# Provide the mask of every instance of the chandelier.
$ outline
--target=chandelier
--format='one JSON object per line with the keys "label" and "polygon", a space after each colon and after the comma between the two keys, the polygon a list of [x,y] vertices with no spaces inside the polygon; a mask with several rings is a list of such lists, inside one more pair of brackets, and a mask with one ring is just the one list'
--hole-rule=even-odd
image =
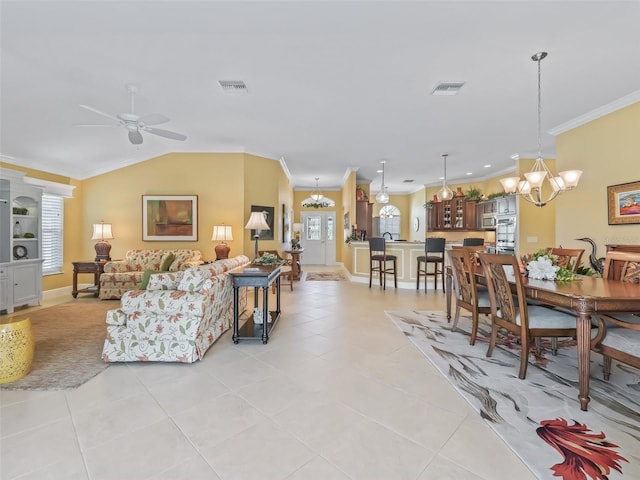
{"label": "chandelier", "polygon": [[386,161],[382,160],[380,163],[382,164],[382,168],[381,173],[382,173],[382,177],[381,185],[379,193],[375,197],[377,202],[380,203],[385,204],[389,202],[389,198],[388,189],[385,184],[385,165]]}
{"label": "chandelier", "polygon": [[[538,63],[538,155],[534,164],[530,172],[524,174],[526,180],[521,180],[520,177],[507,177],[500,180],[504,190],[508,194],[516,194],[521,196],[522,198],[538,207],[542,207],[555,198],[559,194],[577,187],[582,171],[578,170],[571,170],[560,172],[555,176],[544,162],[541,151],[541,60],[547,56],[547,52],[538,52],[530,58]],[[543,184],[545,179],[549,182],[550,191],[547,194],[545,199],[543,199]]]}
{"label": "chandelier", "polygon": [[335,202],[331,201],[325,197],[320,193],[318,183],[320,177],[315,177],[316,187],[312,194],[301,203],[302,207],[323,208],[335,205]]}
{"label": "chandelier", "polygon": [[444,168],[443,184],[441,189],[437,193],[437,197],[439,201],[447,200],[451,200],[453,197],[453,193],[451,189],[446,185],[446,162],[448,155],[447,153],[442,154],[443,158]]}

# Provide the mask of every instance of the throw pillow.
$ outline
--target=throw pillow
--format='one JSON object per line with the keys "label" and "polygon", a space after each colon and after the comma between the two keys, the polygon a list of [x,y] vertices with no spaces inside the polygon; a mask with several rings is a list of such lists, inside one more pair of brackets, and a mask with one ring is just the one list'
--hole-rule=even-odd
{"label": "throw pillow", "polygon": [[167,252],[162,258],[160,266],[160,271],[169,271],[172,264],[175,259],[175,254],[171,252]]}
{"label": "throw pillow", "polygon": [[140,287],[141,290],[146,290],[150,279],[150,276],[154,273],[158,273],[153,270],[145,270],[142,279],[142,283]]}
{"label": "throw pillow", "polygon": [[195,268],[190,268],[185,271],[177,289],[190,292],[190,293],[197,292],[203,287],[208,279],[202,272]]}

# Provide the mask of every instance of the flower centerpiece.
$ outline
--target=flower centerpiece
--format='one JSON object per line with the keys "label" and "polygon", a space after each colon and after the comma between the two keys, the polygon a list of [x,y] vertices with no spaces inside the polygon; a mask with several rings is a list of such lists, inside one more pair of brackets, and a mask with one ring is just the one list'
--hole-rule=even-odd
{"label": "flower centerpiece", "polygon": [[267,252],[263,252],[262,256],[256,258],[253,262],[254,264],[263,265],[281,265],[285,263],[285,261],[281,259],[275,254]]}
{"label": "flower centerpiece", "polygon": [[522,262],[525,268],[525,272],[528,277],[533,279],[537,279],[561,281],[568,281],[573,280],[578,277],[565,267],[560,265],[558,261],[558,256],[552,254],[550,249],[544,248],[535,251],[533,254],[522,255]]}

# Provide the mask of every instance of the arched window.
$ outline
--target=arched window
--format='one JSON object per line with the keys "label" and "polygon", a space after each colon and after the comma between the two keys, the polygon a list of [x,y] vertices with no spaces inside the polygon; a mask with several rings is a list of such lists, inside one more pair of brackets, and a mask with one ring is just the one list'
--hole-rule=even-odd
{"label": "arched window", "polygon": [[400,239],[400,229],[401,217],[400,210],[393,205],[389,204],[384,206],[380,210],[380,215],[379,225],[381,235],[387,232],[391,234],[394,240]]}

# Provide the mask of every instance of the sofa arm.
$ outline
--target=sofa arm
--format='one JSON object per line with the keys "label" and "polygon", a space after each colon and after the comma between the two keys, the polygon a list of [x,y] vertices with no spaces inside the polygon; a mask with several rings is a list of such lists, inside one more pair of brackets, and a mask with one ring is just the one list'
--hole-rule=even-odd
{"label": "sofa arm", "polygon": [[117,260],[115,261],[110,261],[106,262],[103,268],[103,273],[124,273],[130,271],[129,265],[126,260]]}

